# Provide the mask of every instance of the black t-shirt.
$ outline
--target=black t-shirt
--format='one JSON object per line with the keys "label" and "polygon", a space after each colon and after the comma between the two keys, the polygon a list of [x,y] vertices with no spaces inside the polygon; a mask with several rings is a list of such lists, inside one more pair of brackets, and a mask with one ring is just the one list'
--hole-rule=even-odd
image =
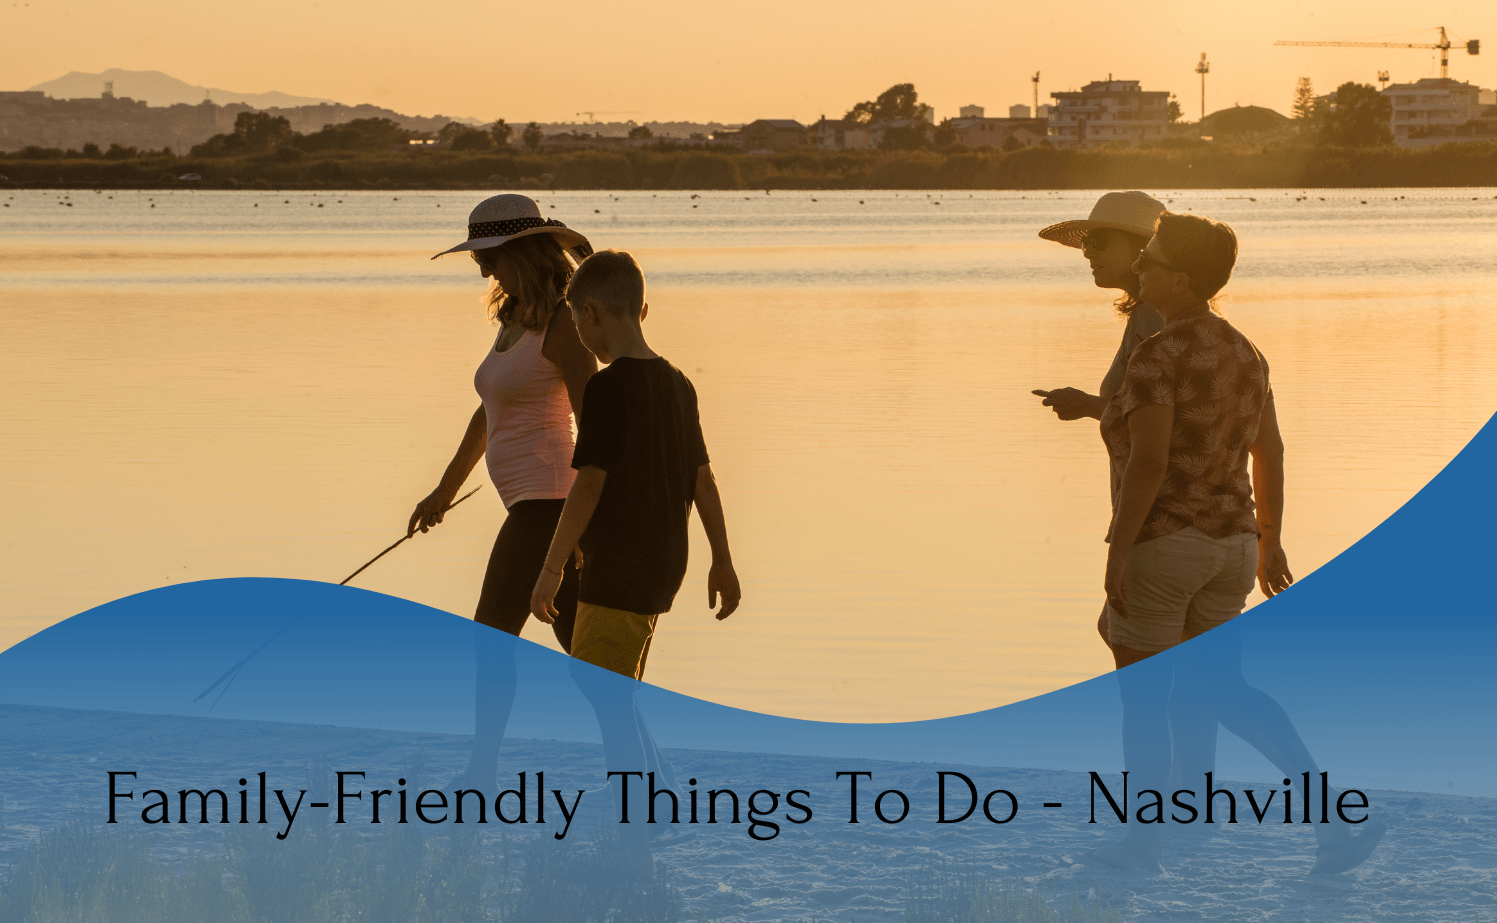
{"label": "black t-shirt", "polygon": [[572,467],[596,466],[607,472],[602,496],[580,543],[584,556],[579,601],[644,614],[668,612],[684,577],[687,563],[689,509],[694,496],[697,468],[709,462],[699,421],[696,392],[686,376],[663,358],[648,359],[620,358],[592,376],[586,387]]}

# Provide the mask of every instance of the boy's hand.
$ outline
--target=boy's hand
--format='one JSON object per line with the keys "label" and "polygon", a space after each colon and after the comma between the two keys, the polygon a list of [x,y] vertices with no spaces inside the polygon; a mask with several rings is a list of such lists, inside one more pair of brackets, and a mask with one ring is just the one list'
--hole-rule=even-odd
{"label": "boy's hand", "polygon": [[547,624],[554,624],[559,612],[554,605],[554,599],[563,575],[549,570],[544,564],[533,588],[530,605],[530,611],[538,619]]}
{"label": "boy's hand", "polygon": [[731,563],[714,563],[709,570],[707,585],[709,600],[709,608],[716,607],[719,593],[722,598],[722,604],[715,617],[718,620],[724,620],[738,608],[741,600],[741,590],[738,577]]}

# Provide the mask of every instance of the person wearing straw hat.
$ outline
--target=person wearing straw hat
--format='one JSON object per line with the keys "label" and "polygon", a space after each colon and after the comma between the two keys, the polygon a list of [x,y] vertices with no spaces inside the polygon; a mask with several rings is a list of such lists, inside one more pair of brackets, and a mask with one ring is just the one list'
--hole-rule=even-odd
{"label": "person wearing straw hat", "polygon": [[[466,240],[431,258],[467,251],[490,284],[487,304],[500,329],[474,375],[480,401],[437,487],[416,505],[408,523],[408,534],[436,526],[481,457],[505,506],[506,516],[490,555],[473,619],[504,633],[478,631],[479,659],[475,741],[466,778],[477,786],[495,781],[499,750],[517,690],[512,651],[499,650],[520,633],[529,615],[530,590],[540,572],[572,481],[573,418],[579,415],[585,386],[598,365],[579,337],[562,294],[578,262],[592,251],[585,237],[558,221],[543,218],[535,201],[521,194],[501,194],[481,201],[469,215]],[[569,566],[557,598],[558,615],[552,628],[563,651],[570,649],[578,583],[576,566]]]}
{"label": "person wearing straw hat", "polygon": [[1107,401],[1120,387],[1132,349],[1164,327],[1159,312],[1139,299],[1138,276],[1131,267],[1153,232],[1155,219],[1166,210],[1164,204],[1140,191],[1106,193],[1097,201],[1087,219],[1066,221],[1043,228],[1038,236],[1082,251],[1090,266],[1096,287],[1121,290],[1125,294],[1113,304],[1120,315],[1128,318],[1121,343],[1096,395],[1071,387],[1032,392],[1044,398],[1041,405],[1051,407],[1061,420],[1099,419]]}
{"label": "person wearing straw hat", "polygon": [[[1156,218],[1166,210],[1164,204],[1141,191],[1109,192],[1098,199],[1087,218],[1050,225],[1039,231],[1039,237],[1081,250],[1091,269],[1094,283],[1098,288],[1122,290],[1123,295],[1114,302],[1115,310],[1127,320],[1120,345],[1096,394],[1072,387],[1032,391],[1062,420],[1099,419],[1109,399],[1118,391],[1123,380],[1129,356],[1138,345],[1161,330],[1164,322],[1156,310],[1139,299],[1139,278],[1132,265],[1153,233]],[[1111,650],[1107,620],[1107,608],[1104,603],[1098,622],[1098,633]],[[1113,475],[1112,492],[1115,496],[1118,486]]]}

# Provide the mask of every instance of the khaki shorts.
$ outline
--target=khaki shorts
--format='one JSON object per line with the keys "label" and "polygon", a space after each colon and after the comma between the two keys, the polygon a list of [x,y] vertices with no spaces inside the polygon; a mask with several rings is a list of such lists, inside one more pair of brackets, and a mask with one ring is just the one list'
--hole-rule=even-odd
{"label": "khaki shorts", "polygon": [[1247,532],[1217,540],[1191,526],[1171,534],[1132,546],[1127,559],[1125,598],[1130,617],[1126,620],[1108,607],[1109,641],[1114,644],[1145,652],[1157,652],[1178,645],[1184,636],[1193,637],[1226,622],[1242,612],[1255,582],[1258,563],[1257,536]]}
{"label": "khaki shorts", "polygon": [[646,615],[587,603],[578,602],[570,654],[575,658],[635,679],[642,679],[652,637],[658,618],[657,614]]}

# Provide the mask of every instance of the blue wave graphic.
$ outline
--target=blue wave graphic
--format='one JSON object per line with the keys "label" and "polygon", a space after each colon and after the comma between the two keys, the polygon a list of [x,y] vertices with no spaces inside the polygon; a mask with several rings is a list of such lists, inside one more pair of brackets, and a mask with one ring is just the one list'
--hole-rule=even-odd
{"label": "blue wave graphic", "polygon": [[[1247,675],[1285,707],[1322,766],[1335,766],[1368,786],[1497,795],[1497,742],[1486,732],[1497,691],[1487,669],[1497,651],[1497,607],[1485,580],[1497,544],[1490,533],[1497,511],[1489,473],[1497,468],[1497,422],[1489,421],[1465,449],[1404,507],[1335,561],[1234,622]],[[458,734],[473,732],[475,632],[493,634],[458,616],[355,588],[277,579],[234,579],[173,586],[125,598],[73,617],[0,654],[0,701],[28,705]],[[808,721],[747,712],[642,684],[637,695],[659,744],[666,747],[1089,771],[1119,767],[1117,681],[1105,676],[1029,700],[977,713],[919,722],[860,724]],[[598,741],[597,723],[569,670],[593,669],[523,639],[513,644],[519,692],[506,737]],[[1152,659],[1204,669],[1231,653],[1226,632],[1211,634]],[[1273,775],[1245,754],[1222,768],[1243,778]],[[258,649],[224,687],[193,701],[227,670]]]}
{"label": "blue wave graphic", "polygon": [[[625,679],[447,613],[355,588],[277,579],[220,580],[164,588],[115,601],[69,619],[0,654],[0,919],[99,919],[169,922],[209,919],[625,921],[968,921],[1004,908],[1033,920],[1425,920],[1454,923],[1489,917],[1497,847],[1490,669],[1497,637],[1490,591],[1497,422],[1492,422],[1405,507],[1329,565],[1225,627],[1123,671],[1000,708],[920,722],[853,724],[799,720],[738,710]],[[1125,787],[1119,693],[1165,692],[1170,712],[1164,751],[1132,751],[1132,792]],[[1146,783],[1163,788],[1172,753],[1175,797],[1218,813],[1211,827],[1172,813],[1170,825],[1149,828]],[[1101,857],[1155,829],[1163,864],[1115,869]],[[645,771],[662,777],[659,824],[645,824]],[[645,762],[625,766],[599,740],[622,737]],[[513,688],[516,700],[507,721],[482,710]],[[1351,821],[1321,822],[1349,787]],[[626,799],[608,771],[640,771]],[[848,772],[862,773],[855,825]],[[359,796],[338,798],[339,771]],[[1217,721],[1258,748],[1218,735]],[[617,823],[626,800],[635,821]]]}

